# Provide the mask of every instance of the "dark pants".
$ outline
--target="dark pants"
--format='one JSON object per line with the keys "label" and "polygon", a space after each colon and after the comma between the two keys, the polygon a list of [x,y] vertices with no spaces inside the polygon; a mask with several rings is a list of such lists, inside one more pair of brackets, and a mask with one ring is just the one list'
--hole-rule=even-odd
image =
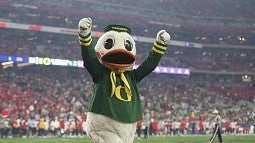
{"label": "dark pants", "polygon": [[213,134],[209,141],[211,143],[212,143],[216,136],[217,134],[218,136],[219,142],[222,143],[223,142],[221,132],[220,125],[218,124],[216,124],[214,129]]}
{"label": "dark pants", "polygon": [[143,128],[144,134],[144,138],[148,138],[148,127],[146,126],[144,130]]}
{"label": "dark pants", "polygon": [[137,126],[136,132],[139,138],[140,136],[141,138],[142,129],[141,131],[141,126],[139,126],[138,128]]}
{"label": "dark pants", "polygon": [[0,128],[0,135],[2,139],[4,135],[4,128]]}

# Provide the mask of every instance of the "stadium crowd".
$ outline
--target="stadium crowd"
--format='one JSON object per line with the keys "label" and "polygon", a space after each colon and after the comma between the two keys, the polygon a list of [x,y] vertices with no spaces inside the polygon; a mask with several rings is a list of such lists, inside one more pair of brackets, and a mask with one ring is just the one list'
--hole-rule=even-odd
{"label": "stadium crowd", "polygon": [[[211,48],[194,49],[179,47],[169,47],[160,64],[162,66],[170,66],[190,68],[197,71],[188,76],[157,74],[153,73],[139,85],[143,108],[144,120],[137,122],[137,136],[169,135],[208,134],[212,132],[213,124],[207,117],[212,109],[219,109],[223,120],[222,127],[225,134],[239,134],[254,133],[255,119],[255,92],[254,75],[251,81],[243,82],[240,73],[255,73],[255,65],[254,48],[238,48],[232,49],[219,47]],[[93,86],[88,74],[83,68],[60,67],[39,65],[33,65],[19,68],[15,65],[10,68],[0,68],[0,109],[1,113],[0,124],[1,137],[11,137],[58,136],[86,136],[86,113]],[[95,31],[101,31],[102,27],[113,21],[120,23],[130,21],[129,25],[133,28],[136,35],[152,37],[157,29],[165,27],[173,31],[173,40],[178,40],[220,45],[224,44],[250,45],[255,45],[253,38],[255,33],[241,31],[225,31],[221,32],[210,29],[203,30],[189,27],[169,27],[147,23],[145,16],[139,21],[135,18],[142,15],[132,15],[123,19],[128,13],[119,13],[125,16],[112,17],[113,11],[109,11],[112,15],[102,14],[99,8],[91,7],[83,12],[75,10],[84,6],[76,1],[66,1],[59,3],[50,0],[40,1],[21,1],[9,0],[0,3],[1,19],[12,22],[71,28],[75,29],[80,18],[89,14],[88,10],[94,10],[95,23],[93,27]],[[77,60],[81,59],[77,36],[11,29],[1,29],[1,55],[9,55],[37,57],[45,57]],[[249,27],[250,23],[245,20],[255,17],[251,6],[247,1],[236,0],[233,4],[228,0],[220,0],[224,3],[230,3],[228,10],[224,7],[214,8],[210,6],[218,3],[217,2],[197,0],[200,4],[200,10],[195,7],[187,7],[187,1],[179,2],[173,0],[170,6],[166,0],[152,1],[143,0],[148,8],[155,12],[162,13],[170,9],[177,19],[184,18],[194,15],[215,21],[219,15],[225,26],[230,26],[234,19],[233,14],[247,13],[240,24]],[[138,64],[142,62],[153,44],[137,42]],[[115,4],[117,0],[113,0],[109,8],[121,6],[128,9],[134,6],[135,1],[131,0],[128,6],[125,1]],[[155,4],[164,10],[158,12],[155,8]],[[246,9],[237,8],[243,5],[249,7]],[[50,7],[40,6],[43,4],[51,5]],[[96,2],[86,1],[91,4],[97,4]],[[217,72],[224,72],[223,76]],[[26,5],[16,5],[21,3]]]}
{"label": "stadium crowd", "polygon": [[[217,71],[246,72],[255,72],[255,58],[253,55],[255,49],[232,49],[208,48],[199,49],[193,48],[193,49],[170,46],[166,54],[161,61],[160,66],[172,66],[179,67],[190,68],[198,70]],[[36,57],[45,57],[76,60],[81,60],[80,54],[80,50],[78,44],[77,37],[74,35],[68,35],[38,32],[22,30],[8,29],[2,29],[1,39],[3,39],[1,46],[2,47],[1,54],[8,55],[14,55]],[[140,64],[143,60],[143,59],[151,48],[152,44],[151,43],[137,42],[137,64]],[[93,41],[97,41],[96,37]]]}
{"label": "stadium crowd", "polygon": [[225,0],[212,1],[208,0],[184,0],[180,1],[170,0],[149,0],[151,1],[143,0],[138,2],[134,0],[130,0],[128,3],[124,0],[108,0],[92,1],[86,0],[78,1],[65,0],[60,2],[56,0],[33,1],[25,0],[20,1],[14,0],[9,0],[1,3],[4,5],[11,6],[18,8],[24,7],[36,10],[41,10],[46,11],[57,12],[61,11],[68,14],[79,15],[86,14],[90,14],[99,17],[112,18],[115,20],[127,20],[137,22],[147,22],[151,20],[166,22],[174,22],[174,24],[192,24],[196,23],[212,25],[216,25],[220,23],[223,26],[229,26],[238,25],[238,27],[243,27],[247,26],[254,27],[252,22],[254,17],[253,8],[254,2],[250,1],[234,0],[235,1]]}
{"label": "stadium crowd", "polygon": [[[222,78],[210,77],[203,75],[194,75],[189,77],[183,76],[155,74],[153,73],[139,85],[144,113],[144,120],[137,126],[142,130],[148,129],[148,135],[207,134],[211,133],[213,125],[207,118],[210,111],[216,108],[221,110],[224,132],[227,133],[252,133],[255,115],[254,106],[254,96],[255,92],[254,87],[250,87],[245,84],[240,85],[240,81],[231,81],[232,76],[224,76],[226,81],[222,81]],[[88,103],[93,86],[88,74],[83,68],[79,69],[67,67],[35,66],[19,68],[17,67],[1,69],[1,77],[0,91],[1,95],[0,102],[2,112],[1,121],[1,137],[12,136],[84,136],[86,127],[86,113]],[[237,89],[245,89],[250,96],[246,98],[241,94],[242,90],[238,92]],[[221,92],[216,91],[215,88],[220,88]],[[230,87],[234,90],[224,90]],[[230,125],[224,125],[230,122]],[[141,134],[141,131],[136,132]]]}
{"label": "stadium crowd", "polygon": [[[1,128],[5,131],[3,135],[8,135],[9,130],[12,135],[16,135],[16,132],[11,129],[17,130],[16,127],[20,127],[24,124],[23,128],[34,130],[28,133],[33,134],[41,128],[52,130],[58,127],[62,134],[63,133],[62,129],[70,129],[68,125],[59,127],[61,121],[68,119],[67,121],[80,121],[79,128],[82,132],[85,125],[81,126],[86,118],[85,114],[90,91],[92,86],[83,75],[75,77],[76,74],[66,69],[62,70],[60,69],[56,72],[54,68],[52,70],[50,67],[46,69],[42,67],[31,67],[32,69],[29,68],[24,70],[11,71],[1,71],[1,99],[1,109],[2,113],[1,124]],[[39,121],[55,121],[53,120],[59,121],[59,125],[57,127],[51,126],[49,124],[39,127]],[[77,132],[78,123],[71,126]],[[28,122],[33,119],[33,124]],[[47,131],[42,131],[44,136]],[[55,136],[58,132],[54,132]],[[50,74],[51,72],[51,76],[46,76]],[[72,77],[68,77],[69,74]],[[34,127],[35,129],[29,129]],[[66,78],[63,79],[64,75]],[[76,70],[71,70],[78,72]],[[78,80],[82,78],[82,80]]]}
{"label": "stadium crowd", "polygon": [[[230,44],[253,45],[255,44],[253,39],[254,35],[253,28],[254,30],[254,15],[252,9],[251,11],[253,5],[246,1],[238,0],[234,3],[227,0],[221,0],[222,2],[229,6],[227,13],[225,7],[214,7],[211,5],[217,5],[217,2],[213,2],[206,0],[206,2],[202,2],[201,0],[193,0],[198,2],[202,5],[207,3],[207,6],[201,6],[200,12],[191,12],[198,9],[194,7],[187,8],[187,6],[192,6],[190,0],[181,2],[177,1],[171,1],[173,2],[170,6],[172,11],[169,13],[182,13],[178,11],[187,10],[182,18],[183,19],[188,19],[184,24],[178,25],[169,25],[163,22],[165,19],[170,21],[175,19],[171,17],[167,18],[162,13],[167,14],[169,17],[170,14],[166,12],[155,13],[156,17],[163,16],[159,19],[154,19],[159,23],[153,23],[148,21],[139,21],[139,19],[145,19],[141,16],[146,16],[149,11],[143,11],[147,14],[142,14],[138,17],[130,17],[123,7],[142,6],[140,5],[134,5],[135,1],[130,2],[128,6],[124,1],[115,6],[107,3],[108,6],[102,5],[97,5],[98,1],[96,2],[88,1],[81,3],[78,1],[68,1],[60,3],[56,1],[33,1],[33,2],[24,0],[20,1],[10,0],[9,1],[0,3],[0,9],[2,14],[0,18],[5,21],[30,24],[52,26],[77,29],[77,24],[81,18],[89,16],[93,17],[93,29],[96,31],[102,31],[102,27],[108,24],[116,23],[121,24],[127,24],[133,29],[134,35],[143,36],[150,36],[155,35],[158,29],[168,29],[173,33],[172,35],[173,39],[177,40],[193,42],[217,44],[217,43],[224,44]],[[231,24],[238,23],[239,27],[228,26],[224,25],[217,28],[216,25],[207,26],[214,23],[210,21],[203,24],[202,20],[205,16],[208,21],[209,17],[214,18],[214,20],[218,20],[224,23],[229,23]],[[164,11],[169,4],[163,0],[159,3],[156,1],[145,1],[141,4],[145,4],[153,10],[155,5],[159,5]],[[245,13],[244,17],[239,22],[235,22],[237,15],[236,13],[240,14]],[[194,14],[194,22],[199,22],[203,25],[188,23],[192,21],[190,14]],[[245,25],[252,25],[247,28],[239,28]],[[122,9],[118,10],[114,9],[121,5]],[[244,10],[236,7],[242,7],[247,6]],[[219,14],[223,15],[223,18],[218,18]],[[198,18],[199,14],[204,16]],[[85,10],[79,11],[82,7]],[[112,3],[117,3],[113,0],[112,0]],[[232,18],[231,22],[227,22]],[[41,6],[45,4],[48,6]],[[105,6],[103,8],[99,6]],[[109,6],[112,10],[108,8]]]}

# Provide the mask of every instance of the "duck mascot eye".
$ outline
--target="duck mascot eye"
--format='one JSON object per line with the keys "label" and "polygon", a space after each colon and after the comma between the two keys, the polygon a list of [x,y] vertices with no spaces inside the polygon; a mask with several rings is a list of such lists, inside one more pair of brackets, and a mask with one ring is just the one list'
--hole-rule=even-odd
{"label": "duck mascot eye", "polygon": [[104,28],[104,33],[98,40],[93,47],[91,33],[92,19],[88,17],[89,18],[83,18],[79,21],[78,28],[78,34],[84,66],[92,78],[94,84],[92,96],[89,102],[87,118],[87,132],[91,139],[96,143],[132,143],[134,139],[136,130],[136,125],[137,121],[142,120],[142,108],[137,85],[141,80],[155,69],[167,48],[167,43],[171,40],[169,33],[164,30],[160,30],[157,34],[156,39],[152,46],[152,50],[148,54],[143,63],[138,68],[133,69],[136,59],[136,47],[135,42],[131,35],[131,29],[123,25],[109,25]]}

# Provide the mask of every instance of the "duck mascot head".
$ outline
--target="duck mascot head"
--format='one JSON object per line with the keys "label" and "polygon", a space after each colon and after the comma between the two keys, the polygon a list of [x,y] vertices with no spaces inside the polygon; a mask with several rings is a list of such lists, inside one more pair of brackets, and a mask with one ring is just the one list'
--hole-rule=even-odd
{"label": "duck mascot head", "polygon": [[131,29],[122,25],[109,25],[104,28],[104,33],[98,40],[95,46],[93,46],[91,29],[92,25],[92,19],[88,17],[89,18],[84,18],[79,21],[78,30],[79,30],[78,34],[84,66],[91,76],[94,84],[93,91],[88,107],[87,122],[87,133],[95,143],[99,143],[103,142],[110,143],[132,143],[134,139],[136,130],[136,122],[142,119],[142,108],[140,98],[138,91],[137,85],[141,80],[155,69],[167,48],[167,44],[170,40],[170,35],[164,30],[159,31],[154,42],[151,50],[148,54],[143,63],[135,69],[133,69],[136,59],[136,47],[135,42],[131,35]]}
{"label": "duck mascot head", "polygon": [[104,32],[105,32],[99,39],[95,47],[95,50],[97,54],[97,56],[100,62],[107,67],[112,70],[123,70],[121,71],[129,70],[133,69],[133,65],[134,65],[136,59],[135,54],[136,56],[136,49],[135,42],[131,35],[130,36],[132,30],[125,26],[121,25],[109,25],[104,28]]}

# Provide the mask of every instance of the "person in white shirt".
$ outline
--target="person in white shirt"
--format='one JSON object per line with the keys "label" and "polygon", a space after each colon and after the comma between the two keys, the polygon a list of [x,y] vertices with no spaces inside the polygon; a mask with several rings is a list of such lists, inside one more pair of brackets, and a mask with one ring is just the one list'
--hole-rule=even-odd
{"label": "person in white shirt", "polygon": [[209,115],[209,118],[213,119],[215,123],[215,125],[212,137],[209,139],[208,143],[212,143],[216,136],[217,134],[218,136],[218,140],[219,138],[220,143],[223,143],[223,141],[221,133],[221,118],[219,114],[219,111],[216,109],[214,110],[212,115]]}
{"label": "person in white shirt", "polygon": [[56,118],[51,122],[51,127],[50,127],[52,131],[54,136],[58,136],[60,133],[60,123],[58,119],[58,117],[54,117]]}
{"label": "person in white shirt", "polygon": [[232,134],[236,134],[236,128],[237,122],[236,121],[232,121],[231,124],[231,132]]}

